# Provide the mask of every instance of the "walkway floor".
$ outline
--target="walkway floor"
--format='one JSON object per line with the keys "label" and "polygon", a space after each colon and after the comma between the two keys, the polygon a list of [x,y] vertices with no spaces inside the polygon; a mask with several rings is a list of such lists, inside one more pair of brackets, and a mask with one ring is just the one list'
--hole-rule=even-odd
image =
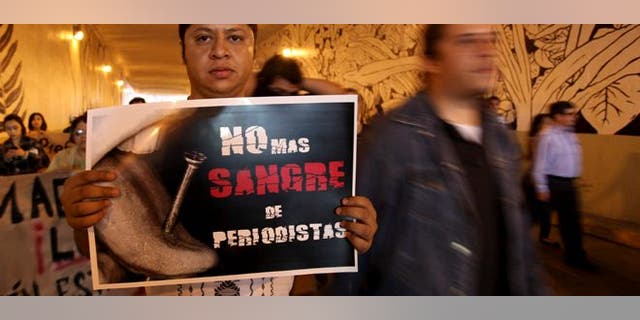
{"label": "walkway floor", "polygon": [[[566,266],[563,262],[562,249],[541,244],[536,241],[536,246],[546,272],[545,277],[549,286],[556,295],[640,295],[640,250],[621,245],[585,234],[584,239],[584,246],[591,262],[599,268],[596,272],[592,272],[576,269]],[[552,228],[551,239],[560,239],[558,228]],[[532,235],[535,234],[537,240],[537,230],[532,230]]]}

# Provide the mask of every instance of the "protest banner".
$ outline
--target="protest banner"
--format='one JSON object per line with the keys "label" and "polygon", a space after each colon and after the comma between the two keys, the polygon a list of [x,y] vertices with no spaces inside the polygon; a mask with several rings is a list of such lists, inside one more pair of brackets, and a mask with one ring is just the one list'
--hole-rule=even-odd
{"label": "protest banner", "polygon": [[0,289],[3,295],[26,296],[85,295],[102,294],[92,290],[91,275],[89,260],[79,253],[73,240],[73,230],[66,224],[59,197],[64,183],[70,172],[54,172],[56,173],[32,174],[0,177]]}

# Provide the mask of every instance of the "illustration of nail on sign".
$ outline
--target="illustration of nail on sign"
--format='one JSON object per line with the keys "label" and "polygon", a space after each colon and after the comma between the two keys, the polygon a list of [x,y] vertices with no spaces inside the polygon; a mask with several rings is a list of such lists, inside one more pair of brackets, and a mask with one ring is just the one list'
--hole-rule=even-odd
{"label": "illustration of nail on sign", "polygon": [[163,228],[165,234],[170,234],[172,231],[177,221],[180,207],[184,199],[185,194],[193,175],[197,169],[207,158],[205,154],[195,151],[185,152],[184,157],[187,164],[187,168],[170,212],[165,221]]}

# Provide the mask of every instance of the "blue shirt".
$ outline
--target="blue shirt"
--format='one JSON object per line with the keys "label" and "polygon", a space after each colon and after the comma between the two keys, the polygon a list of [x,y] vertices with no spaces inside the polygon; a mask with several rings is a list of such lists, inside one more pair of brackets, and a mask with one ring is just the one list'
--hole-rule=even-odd
{"label": "blue shirt", "polygon": [[559,125],[555,125],[540,136],[533,164],[533,176],[536,186],[537,192],[549,192],[548,188],[547,175],[551,175],[568,178],[575,178],[580,176],[582,168],[581,157],[581,147],[575,133],[569,128]]}

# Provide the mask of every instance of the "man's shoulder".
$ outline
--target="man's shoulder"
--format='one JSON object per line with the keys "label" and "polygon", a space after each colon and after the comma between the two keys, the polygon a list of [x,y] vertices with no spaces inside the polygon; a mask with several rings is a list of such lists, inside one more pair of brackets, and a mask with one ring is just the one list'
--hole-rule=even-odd
{"label": "man's shoulder", "polygon": [[400,106],[389,113],[390,117],[397,116],[415,116],[428,114],[431,108],[431,104],[428,97],[425,92],[421,92],[410,97]]}
{"label": "man's shoulder", "polygon": [[539,140],[547,139],[551,139],[555,136],[557,136],[563,134],[563,130],[557,127],[557,126],[553,126],[539,133]]}
{"label": "man's shoulder", "polygon": [[409,98],[398,107],[392,110],[372,123],[372,126],[424,126],[425,119],[430,119],[434,116],[427,98],[424,93],[419,93]]}
{"label": "man's shoulder", "polygon": [[380,139],[384,140],[385,138],[395,139],[394,133],[402,132],[412,128],[414,126],[424,125],[422,124],[420,118],[424,118],[424,112],[420,112],[420,109],[425,109],[426,102],[418,96],[413,96],[406,101],[402,105],[383,115],[372,118],[369,124],[368,124],[363,132],[363,137],[374,136],[376,140]]}

